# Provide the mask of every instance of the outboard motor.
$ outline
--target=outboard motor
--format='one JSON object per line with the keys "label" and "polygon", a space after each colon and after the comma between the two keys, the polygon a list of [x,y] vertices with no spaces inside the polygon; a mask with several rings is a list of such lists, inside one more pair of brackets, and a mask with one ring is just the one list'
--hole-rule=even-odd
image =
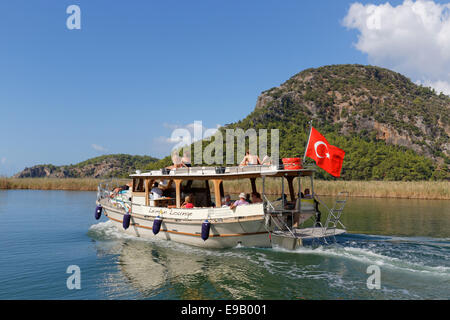
{"label": "outboard motor", "polygon": [[100,219],[102,211],[102,206],[100,205],[96,207],[95,214],[95,218],[96,220]]}
{"label": "outboard motor", "polygon": [[123,228],[126,229],[129,227],[131,218],[131,214],[127,213],[124,215],[123,222]]}
{"label": "outboard motor", "polygon": [[152,230],[154,234],[155,235],[159,233],[161,227],[162,221],[161,217],[159,216],[157,216],[154,221],[153,223],[153,227]]}
{"label": "outboard motor", "polygon": [[202,224],[201,235],[201,237],[205,242],[209,237],[211,223],[207,220],[205,220]]}

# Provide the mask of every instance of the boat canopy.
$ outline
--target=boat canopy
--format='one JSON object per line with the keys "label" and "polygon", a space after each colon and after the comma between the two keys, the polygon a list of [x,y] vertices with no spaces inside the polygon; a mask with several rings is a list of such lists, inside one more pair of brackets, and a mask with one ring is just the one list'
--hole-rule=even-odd
{"label": "boat canopy", "polygon": [[176,179],[185,180],[210,180],[214,179],[227,180],[233,180],[249,178],[274,177],[291,176],[289,177],[310,176],[317,170],[314,168],[310,168],[294,170],[290,170],[278,169],[274,166],[252,165],[253,166],[217,167],[186,167],[168,170],[163,169],[159,170],[153,170],[149,172],[131,174],[130,177],[135,178],[174,180]]}

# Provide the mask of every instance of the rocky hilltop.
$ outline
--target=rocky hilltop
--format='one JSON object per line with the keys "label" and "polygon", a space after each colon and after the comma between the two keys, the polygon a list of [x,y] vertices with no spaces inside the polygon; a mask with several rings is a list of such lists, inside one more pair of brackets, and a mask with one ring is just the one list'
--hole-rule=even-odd
{"label": "rocky hilltop", "polygon": [[340,65],[305,70],[294,76],[280,86],[264,92],[258,97],[255,110],[264,112],[260,117],[254,114],[252,118],[254,122],[263,121],[269,117],[282,119],[297,113],[302,113],[309,116],[320,124],[331,124],[335,126],[338,132],[345,135],[354,134],[363,135],[374,134],[376,138],[390,144],[406,146],[420,153],[437,159],[444,154],[449,157],[450,147],[450,97],[443,95],[437,95],[433,90],[416,85],[403,75],[383,68],[358,65]]}
{"label": "rocky hilltop", "polygon": [[343,179],[365,179],[416,180],[434,178],[448,178],[448,169],[450,162],[450,97],[443,94],[438,95],[433,89],[416,85],[403,75],[380,67],[357,65],[333,65],[301,71],[279,86],[263,92],[258,97],[254,111],[242,120],[226,126],[226,128],[280,128],[280,151],[282,156],[303,155],[307,135],[308,121],[312,119],[314,127],[327,136],[330,143],[335,143],[347,152],[343,169]]}
{"label": "rocky hilltop", "polygon": [[107,155],[94,158],[84,161],[74,165],[59,166],[49,165],[37,165],[30,168],[26,168],[14,176],[16,178],[33,178],[37,177],[60,178],[87,178],[85,177],[96,178],[126,177],[137,169],[141,169],[158,160],[159,159],[148,156],[135,156],[123,154],[116,154],[112,155]]}

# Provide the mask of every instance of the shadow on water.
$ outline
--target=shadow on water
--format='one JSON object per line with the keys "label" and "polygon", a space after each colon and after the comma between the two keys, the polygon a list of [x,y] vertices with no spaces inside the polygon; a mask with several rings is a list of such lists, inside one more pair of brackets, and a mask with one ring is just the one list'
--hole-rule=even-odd
{"label": "shadow on water", "polygon": [[[450,279],[449,249],[450,243],[445,239],[437,239],[418,237],[396,237],[354,234],[349,234],[338,237],[338,243],[329,246],[305,247],[294,251],[266,248],[236,248],[225,250],[215,250],[198,248],[163,240],[144,240],[125,235],[119,231],[109,222],[103,222],[90,227],[89,236],[96,240],[97,250],[117,255],[117,267],[124,279],[117,278],[117,281],[125,281],[129,286],[128,290],[137,291],[141,298],[154,299],[404,299],[427,298],[434,299],[449,298],[448,286]],[[367,285],[367,268],[370,264],[380,266],[382,286],[380,290],[368,290]],[[108,297],[117,298],[117,292],[110,291]],[[119,283],[106,283],[107,287],[118,287]]]}

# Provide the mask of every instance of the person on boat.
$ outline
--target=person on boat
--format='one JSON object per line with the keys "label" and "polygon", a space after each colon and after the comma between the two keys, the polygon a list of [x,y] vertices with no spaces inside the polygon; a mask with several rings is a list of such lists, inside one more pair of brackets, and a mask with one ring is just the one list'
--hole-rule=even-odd
{"label": "person on boat", "polygon": [[170,170],[179,168],[183,167],[182,161],[178,153],[178,151],[173,151],[171,156],[173,164],[173,165],[166,167],[166,169],[170,169]]}
{"label": "person on boat", "polygon": [[112,194],[111,197],[114,197],[118,195],[119,194],[125,193],[127,191],[131,188],[132,188],[132,182],[130,182],[125,185],[123,185],[114,189]]}
{"label": "person on boat", "polygon": [[319,209],[319,203],[310,192],[310,189],[306,188],[304,191],[304,196],[302,193],[302,198],[307,199],[313,199],[314,201],[315,208],[316,214],[316,218],[315,225],[320,227],[321,213]]}
{"label": "person on boat", "polygon": [[261,195],[257,192],[253,192],[252,195],[252,203],[261,203],[263,202],[261,198]]}
{"label": "person on boat", "polygon": [[302,196],[306,199],[312,199],[313,197],[310,193],[310,189],[306,188],[304,191],[304,196]]}
{"label": "person on boat", "polygon": [[193,201],[193,196],[191,195],[189,195],[185,197],[185,201],[182,205],[181,208],[194,208]]}
{"label": "person on boat", "polygon": [[181,162],[182,166],[186,167],[190,167],[192,166],[191,164],[191,160],[190,153],[189,151],[185,151],[182,158],[181,157]]}
{"label": "person on boat", "polygon": [[247,192],[245,200],[250,204],[252,203],[251,199],[250,198],[250,194],[248,193]]}
{"label": "person on boat", "polygon": [[228,207],[232,205],[232,203],[231,198],[229,194],[227,194],[227,196],[226,194],[222,200],[222,207]]}
{"label": "person on boat", "polygon": [[159,188],[159,183],[157,182],[155,182],[152,189],[151,188],[151,192],[153,196],[153,200],[161,198],[163,195],[163,190]]}
{"label": "person on boat", "polygon": [[158,188],[163,189],[161,190],[165,190],[169,188],[170,186],[170,184],[168,180],[160,180],[158,183]]}
{"label": "person on boat", "polygon": [[272,163],[272,159],[267,155],[266,154],[261,162],[262,165],[271,165]]}
{"label": "person on boat", "polygon": [[233,209],[237,207],[238,206],[242,205],[246,205],[250,204],[246,201],[246,194],[242,192],[242,193],[239,194],[239,200],[236,200],[230,207],[230,209]]}
{"label": "person on boat", "polygon": [[240,164],[240,166],[257,165],[261,165],[261,162],[258,156],[256,155],[252,155],[249,150],[246,150],[246,154]]}

